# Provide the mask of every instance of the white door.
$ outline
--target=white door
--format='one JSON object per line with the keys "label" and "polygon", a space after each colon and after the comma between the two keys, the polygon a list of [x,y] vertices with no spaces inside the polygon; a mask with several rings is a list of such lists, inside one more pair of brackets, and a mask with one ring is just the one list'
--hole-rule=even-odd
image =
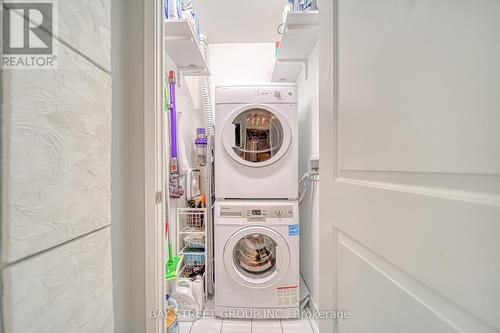
{"label": "white door", "polygon": [[[320,138],[321,173],[320,232],[320,308],[350,310],[351,317],[335,327],[341,333],[452,332],[500,332],[500,0],[337,0],[321,1],[320,26]],[[333,321],[319,321],[321,332],[332,332]]]}
{"label": "white door", "polygon": [[238,109],[234,111],[225,124],[223,130],[223,143],[227,154],[237,162],[248,167],[264,167],[274,163],[284,156],[289,149],[292,139],[290,126],[284,116],[275,109],[267,105],[257,104],[252,104]]}
{"label": "white door", "polygon": [[288,269],[290,258],[290,251],[286,242],[280,234],[270,228],[258,226],[251,226],[238,231],[230,237],[225,246],[224,251],[224,264],[227,271],[232,278],[239,284],[252,288],[265,288],[273,285],[282,278]]}

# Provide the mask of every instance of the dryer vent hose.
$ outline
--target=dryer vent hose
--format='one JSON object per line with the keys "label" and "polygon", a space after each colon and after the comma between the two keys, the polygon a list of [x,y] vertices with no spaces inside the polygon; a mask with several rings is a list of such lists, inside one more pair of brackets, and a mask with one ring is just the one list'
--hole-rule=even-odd
{"label": "dryer vent hose", "polygon": [[[215,116],[214,107],[212,103],[212,99],[210,83],[211,83],[209,77],[203,76],[201,79],[201,98],[202,106],[204,114],[204,128],[205,126],[207,136],[215,134],[214,133]],[[208,62],[208,40],[206,35],[200,34],[200,43],[199,41],[201,51],[207,62]]]}
{"label": "dryer vent hose", "polygon": [[319,181],[319,169],[313,168],[305,173],[301,178],[298,183],[299,183],[299,204],[301,203],[310,187],[310,182],[315,181]]}

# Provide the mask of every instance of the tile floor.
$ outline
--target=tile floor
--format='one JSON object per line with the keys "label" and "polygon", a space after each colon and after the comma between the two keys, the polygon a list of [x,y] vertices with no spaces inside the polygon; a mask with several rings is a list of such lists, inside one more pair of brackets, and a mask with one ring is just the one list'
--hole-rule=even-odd
{"label": "tile floor", "polygon": [[237,320],[213,318],[205,318],[192,322],[180,322],[180,328],[179,333],[318,333],[319,331],[314,321],[306,318],[300,319],[276,320]]}

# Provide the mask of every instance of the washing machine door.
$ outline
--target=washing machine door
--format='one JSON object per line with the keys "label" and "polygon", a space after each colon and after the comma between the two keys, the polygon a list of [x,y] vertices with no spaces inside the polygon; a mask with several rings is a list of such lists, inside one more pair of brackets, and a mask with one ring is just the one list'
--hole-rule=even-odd
{"label": "washing machine door", "polygon": [[290,251],[288,245],[281,235],[269,228],[258,226],[250,226],[238,231],[230,237],[225,246],[224,251],[224,261],[225,267],[230,276],[239,284],[252,288],[265,288],[273,285],[281,279],[288,269],[290,261]]}
{"label": "washing machine door", "polygon": [[223,128],[223,141],[226,152],[237,162],[248,167],[264,167],[274,163],[284,156],[290,147],[292,138],[290,126],[286,119],[280,112],[268,105],[256,104],[250,104],[236,110],[230,115]]}

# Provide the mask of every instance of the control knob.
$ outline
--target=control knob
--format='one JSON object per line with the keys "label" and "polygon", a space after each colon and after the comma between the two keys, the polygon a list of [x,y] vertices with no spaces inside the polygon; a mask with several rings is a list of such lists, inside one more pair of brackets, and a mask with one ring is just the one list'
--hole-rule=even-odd
{"label": "control knob", "polygon": [[275,208],[275,210],[274,211],[276,216],[281,217],[283,214],[283,210],[280,208]]}

